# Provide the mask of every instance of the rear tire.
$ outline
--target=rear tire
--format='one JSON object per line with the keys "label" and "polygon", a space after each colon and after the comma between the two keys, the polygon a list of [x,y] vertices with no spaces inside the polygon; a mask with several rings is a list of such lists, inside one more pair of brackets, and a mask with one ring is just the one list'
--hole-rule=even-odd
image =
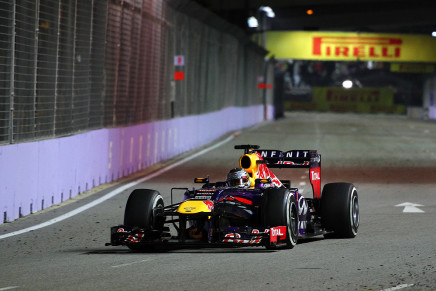
{"label": "rear tire", "polygon": [[333,237],[344,238],[354,238],[357,234],[360,221],[358,198],[357,191],[354,185],[350,183],[329,183],[324,186],[321,199],[321,206],[322,226],[328,231],[333,231],[333,233],[323,235],[327,238]]}
{"label": "rear tire", "polygon": [[264,192],[262,199],[262,213],[261,217],[263,225],[271,227],[282,226],[286,226],[287,228],[286,240],[285,240],[287,248],[292,248],[297,244],[299,228],[298,227],[299,222],[298,209],[295,197],[288,189],[282,188],[276,189],[269,189]]}
{"label": "rear tire", "polygon": [[159,215],[163,213],[163,209],[164,205],[163,199],[159,192],[155,190],[145,189],[135,189],[130,195],[127,202],[125,210],[124,219],[124,225],[134,227],[139,227],[145,229],[149,229],[162,230],[164,222],[164,217]]}

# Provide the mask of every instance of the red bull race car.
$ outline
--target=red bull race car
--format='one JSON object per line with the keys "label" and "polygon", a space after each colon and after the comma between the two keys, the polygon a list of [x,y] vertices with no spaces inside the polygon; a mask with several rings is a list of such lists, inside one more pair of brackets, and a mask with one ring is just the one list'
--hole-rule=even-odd
{"label": "red bull race car", "polygon": [[[122,245],[134,250],[148,249],[154,246],[215,246],[219,247],[232,246],[263,246],[269,249],[280,247],[293,248],[299,239],[321,235],[342,238],[354,238],[357,234],[359,223],[359,207],[356,187],[350,183],[328,183],[321,189],[321,155],[315,150],[298,150],[284,151],[259,149],[259,145],[237,145],[234,149],[243,149],[244,153],[239,160],[239,168],[232,169],[224,182],[210,182],[208,178],[195,178],[195,182],[203,185],[197,189],[179,188],[171,188],[171,204],[166,206],[160,192],[149,189],[136,189],[130,195],[126,205],[123,225],[111,227],[111,242],[106,245],[115,246]],[[289,180],[281,180],[270,170],[274,168],[308,168],[313,197],[303,197],[297,188],[292,188]],[[172,202],[176,194],[183,198],[177,203]]]}

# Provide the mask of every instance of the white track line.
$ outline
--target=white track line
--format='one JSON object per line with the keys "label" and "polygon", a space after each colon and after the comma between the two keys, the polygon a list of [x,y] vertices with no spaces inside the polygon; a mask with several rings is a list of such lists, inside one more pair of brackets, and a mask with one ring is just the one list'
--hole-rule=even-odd
{"label": "white track line", "polygon": [[9,233],[0,236],[0,240],[25,233],[45,227],[59,222],[76,215],[93,207],[115,196],[128,189],[162,174],[182,164],[187,162],[208,152],[228,142],[233,139],[235,135],[234,134],[215,144],[196,153],[177,162],[161,169],[144,177],[129,183],[118,188],[108,193],[100,198],[93,201],[74,210],[52,219],[40,224],[27,228]]}
{"label": "white track line", "polygon": [[398,290],[406,288],[413,286],[415,285],[413,284],[403,284],[393,287],[381,290],[382,291],[391,291]]}
{"label": "white track line", "polygon": [[139,264],[144,262],[151,261],[151,259],[143,259],[145,260],[135,261],[128,263],[118,265],[114,265],[110,267],[116,268],[130,266],[135,264]]}

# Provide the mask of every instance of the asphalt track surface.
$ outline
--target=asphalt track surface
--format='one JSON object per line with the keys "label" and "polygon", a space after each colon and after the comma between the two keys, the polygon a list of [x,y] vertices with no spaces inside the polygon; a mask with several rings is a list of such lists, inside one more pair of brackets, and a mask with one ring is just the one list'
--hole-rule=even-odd
{"label": "asphalt track surface", "polygon": [[[436,123],[410,120],[402,116],[337,114],[325,113],[293,113],[274,123],[265,123],[231,136],[228,141],[204,154],[147,178],[142,182],[78,214],[42,228],[7,237],[5,235],[43,223],[91,203],[142,177],[137,175],[89,194],[85,194],[62,205],[0,226],[0,290],[187,290],[191,289],[214,290],[293,290],[436,290]],[[205,248],[201,249],[178,249],[159,252],[135,253],[124,247],[105,247],[105,243],[109,241],[109,227],[122,223],[125,203],[132,188],[149,188],[158,190],[164,197],[165,203],[169,203],[171,186],[193,187],[193,178],[210,175],[211,180],[223,180],[229,168],[236,167],[241,151],[232,149],[235,144],[260,144],[262,148],[286,150],[295,149],[317,149],[322,155],[322,183],[345,181],[354,183],[358,188],[361,222],[357,237],[353,239],[325,239],[321,237],[299,242],[293,250],[267,250],[261,247],[226,249]],[[293,186],[301,187],[303,195],[310,196],[309,182],[303,170],[275,170],[276,175],[283,179],[291,179]],[[172,165],[191,155],[190,153],[167,164]],[[141,175],[156,173],[156,169],[150,169]],[[413,206],[397,206],[407,202]]]}

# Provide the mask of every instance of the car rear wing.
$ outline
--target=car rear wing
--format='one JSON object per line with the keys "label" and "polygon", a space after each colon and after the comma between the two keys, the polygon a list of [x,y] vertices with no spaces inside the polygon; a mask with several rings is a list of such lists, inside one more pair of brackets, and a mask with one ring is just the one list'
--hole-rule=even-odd
{"label": "car rear wing", "polygon": [[259,161],[261,163],[265,163],[270,168],[307,168],[316,167],[320,166],[321,162],[321,155],[315,150],[293,150],[284,152],[277,150],[256,150],[253,152],[259,153],[263,160]]}
{"label": "car rear wing", "polygon": [[309,168],[309,179],[312,186],[314,198],[321,198],[321,155],[315,150],[293,150],[284,152],[276,150],[255,150],[256,153],[260,154],[263,160],[257,161],[260,163],[264,163],[270,168]]}
{"label": "car rear wing", "polygon": [[315,150],[296,150],[284,151],[276,150],[260,149],[258,145],[236,145],[235,149],[245,149],[245,155],[256,154],[261,158],[255,162],[258,164],[264,164],[269,168],[309,168],[309,179],[312,185],[314,198],[321,198],[321,155]]}
{"label": "car rear wing", "polygon": [[276,150],[262,149],[257,145],[236,145],[234,149],[244,149],[244,154],[258,153],[262,159],[257,162],[265,164],[270,168],[305,168],[320,167],[321,163],[321,155],[317,153],[317,150],[296,150],[284,151]]}

